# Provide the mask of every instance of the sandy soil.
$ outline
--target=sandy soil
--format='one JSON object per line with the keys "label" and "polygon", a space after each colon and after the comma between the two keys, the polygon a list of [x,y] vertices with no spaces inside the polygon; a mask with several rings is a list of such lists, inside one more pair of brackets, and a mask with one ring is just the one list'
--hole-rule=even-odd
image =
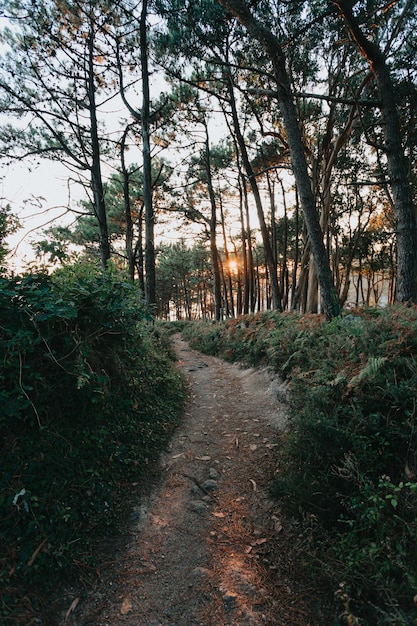
{"label": "sandy soil", "polygon": [[289,548],[297,536],[297,528],[282,519],[278,505],[267,496],[279,451],[279,441],[286,424],[286,405],[277,398],[285,396],[285,390],[265,370],[245,369],[192,351],[178,335],[174,339],[179,362],[189,381],[189,400],[183,421],[166,453],[159,459],[162,478],[151,495],[134,509],[131,525],[111,561],[102,565],[99,585],[81,601],[76,597],[67,599],[67,609],[60,622],[72,626],[245,626],[249,625],[322,626],[332,623],[314,589],[299,575],[294,556]]}

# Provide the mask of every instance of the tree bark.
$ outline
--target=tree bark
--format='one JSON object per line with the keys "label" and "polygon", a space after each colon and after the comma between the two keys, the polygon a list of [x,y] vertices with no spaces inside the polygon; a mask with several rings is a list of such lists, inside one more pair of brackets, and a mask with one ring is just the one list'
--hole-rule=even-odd
{"label": "tree bark", "polygon": [[385,57],[377,45],[365,36],[352,10],[351,1],[331,1],[338,8],[347,25],[351,35],[355,41],[361,53],[368,62],[375,78],[382,106],[383,125],[385,144],[384,148],[392,192],[396,219],[397,245],[397,275],[395,301],[400,302],[417,302],[417,233],[416,212],[408,179],[403,146],[401,140],[401,132],[394,87]]}
{"label": "tree bark", "polygon": [[232,278],[230,264],[230,257],[227,242],[224,213],[223,208],[221,196],[219,202],[220,207],[221,229],[222,227],[223,242],[225,258],[225,286],[224,284],[225,294],[226,314],[234,318],[235,316]]}
{"label": "tree bark", "polygon": [[286,310],[288,303],[289,298],[288,289],[288,269],[287,265],[288,247],[288,219],[287,206],[284,186],[283,185],[282,180],[279,180],[280,184],[282,193],[284,214],[283,219],[283,231],[282,254],[281,281],[281,292],[283,300],[283,310]]}
{"label": "tree bark", "polygon": [[263,210],[261,197],[254,172],[249,159],[244,139],[240,129],[239,119],[238,119],[233,82],[229,74],[228,81],[228,89],[234,127],[245,171],[248,178],[255,201],[264,249],[265,261],[269,271],[272,291],[273,308],[277,310],[282,310],[281,297],[277,274],[277,269],[267,227]]}
{"label": "tree bark", "polygon": [[246,181],[242,173],[242,183],[244,203],[245,213],[246,233],[248,260],[248,269],[249,287],[248,291],[249,295],[249,308],[252,313],[255,311],[256,300],[255,291],[255,275],[254,258],[252,240],[252,232],[251,228],[249,207],[247,190],[246,187]]}
{"label": "tree bark", "polygon": [[90,170],[91,176],[91,186],[93,194],[95,213],[98,221],[99,229],[99,239],[100,255],[102,266],[106,268],[111,255],[108,231],[104,192],[101,169],[101,159],[97,118],[96,93],[94,78],[94,25],[91,18],[90,25],[90,30],[88,42],[88,99],[90,122],[90,131],[92,154],[92,161]]}
{"label": "tree bark", "polygon": [[145,302],[155,313],[157,308],[156,297],[156,282],[154,236],[154,214],[152,194],[151,156],[150,145],[150,98],[149,79],[147,33],[146,18],[147,20],[147,0],[143,0],[140,22],[140,42],[141,62],[142,84],[142,99],[143,97],[141,116],[142,149],[143,161],[143,194],[145,213]]}
{"label": "tree bark", "polygon": [[125,229],[125,239],[126,237],[125,245],[129,276],[133,283],[135,276],[135,259],[133,245],[133,222],[132,217],[130,196],[129,173],[126,166],[125,159],[125,148],[127,135],[129,130],[129,126],[127,126],[123,134],[120,145],[121,147],[121,165],[123,180],[123,192],[125,215],[126,224]]}
{"label": "tree bark", "polygon": [[[232,126],[225,114],[226,123],[232,137],[235,150],[238,175],[239,201],[239,209],[242,247],[243,279],[244,288],[243,291],[243,298],[242,303],[238,297],[238,302],[242,304],[239,311],[238,305],[238,314],[248,314],[249,310],[250,292],[252,283],[251,276],[253,276],[253,264],[249,266],[249,250],[251,249],[250,232],[250,228],[248,233],[246,228],[243,208],[245,198],[247,206],[246,196],[245,179],[242,171],[238,144]],[[240,288],[240,279],[239,286]]]}
{"label": "tree bark", "polygon": [[299,258],[299,241],[300,237],[299,226],[299,201],[298,194],[296,191],[295,216],[295,241],[294,254],[292,275],[292,279],[290,301],[290,309],[293,310],[294,308],[295,297],[297,286],[297,281]]}
{"label": "tree bark", "polygon": [[222,300],[221,289],[221,279],[219,265],[219,257],[217,247],[216,235],[217,219],[216,203],[211,173],[211,164],[208,131],[206,124],[204,122],[205,134],[205,166],[208,190],[209,194],[211,210],[210,225],[210,249],[214,283],[213,287],[214,299],[214,316],[216,321],[221,320],[221,304]]}
{"label": "tree bark", "polygon": [[241,0],[216,0],[239,20],[251,36],[261,44],[267,53],[272,63],[276,82],[276,92],[286,132],[296,183],[313,253],[324,306],[327,318],[330,319],[340,314],[340,307],[330,268],[329,262],[323,240],[323,234],[320,226],[319,217],[308,173],[306,158],[289,79],[285,65],[285,60],[281,46],[276,36],[267,28],[255,19],[245,3]]}

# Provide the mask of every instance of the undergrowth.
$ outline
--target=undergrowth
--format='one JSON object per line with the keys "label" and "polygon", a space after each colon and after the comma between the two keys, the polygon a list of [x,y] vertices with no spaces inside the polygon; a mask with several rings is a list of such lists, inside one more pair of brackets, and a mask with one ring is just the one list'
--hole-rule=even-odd
{"label": "undergrowth", "polygon": [[94,569],[94,550],[97,540],[109,532],[134,484],[145,485],[151,463],[167,442],[178,420],[184,397],[182,380],[174,367],[164,339],[156,332],[134,286],[112,270],[104,272],[87,265],[60,270],[51,276],[40,273],[9,279],[0,277],[0,445],[1,463],[0,508],[0,623],[5,624],[30,623],[34,616],[42,614],[43,601],[52,587],[64,580],[85,579]]}
{"label": "undergrowth", "polygon": [[252,365],[262,363],[271,366],[290,382],[291,394],[290,425],[277,480],[273,489],[274,495],[285,502],[285,510],[294,515],[301,515],[309,535],[309,551],[302,559],[312,575],[322,576],[333,589],[335,601],[335,623],[370,625],[394,624],[404,626],[417,623],[417,435],[415,422],[417,391],[417,307],[397,307],[383,310],[368,310],[328,322],[318,316],[267,313],[245,317],[222,324],[192,324],[183,331],[195,349]]}

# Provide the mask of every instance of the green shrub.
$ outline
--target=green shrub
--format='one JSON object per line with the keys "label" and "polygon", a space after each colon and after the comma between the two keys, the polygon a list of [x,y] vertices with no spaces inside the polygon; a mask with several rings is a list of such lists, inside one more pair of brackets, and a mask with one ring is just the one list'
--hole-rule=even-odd
{"label": "green shrub", "polygon": [[199,350],[207,354],[218,354],[219,350],[218,343],[222,336],[223,326],[212,322],[195,322],[186,326],[183,331],[183,335],[193,349]]}
{"label": "green shrub", "polygon": [[40,591],[63,577],[83,575],[91,562],[95,540],[114,522],[133,482],[146,484],[149,463],[167,442],[177,422],[184,397],[182,381],[160,339],[155,332],[135,287],[113,270],[105,272],[81,265],[56,272],[53,276],[34,274],[12,279],[0,279],[1,336],[0,397],[2,408],[0,427],[2,468],[0,495],[0,514],[2,521],[0,543],[1,622],[16,623],[16,611],[22,611],[22,597],[30,597],[34,605]]}
{"label": "green shrub", "polygon": [[[193,322],[188,324],[183,331],[183,335],[193,348],[208,354],[217,355],[230,361],[238,361],[251,366],[267,361],[273,365],[275,359],[272,357],[274,333],[278,336],[278,341],[284,337],[286,333],[291,333],[296,325],[299,318],[297,314],[278,315],[274,312],[264,312],[253,315],[246,315],[224,323],[206,322]],[[282,350],[277,348],[276,360],[277,364]],[[287,352],[284,360],[288,358]]]}

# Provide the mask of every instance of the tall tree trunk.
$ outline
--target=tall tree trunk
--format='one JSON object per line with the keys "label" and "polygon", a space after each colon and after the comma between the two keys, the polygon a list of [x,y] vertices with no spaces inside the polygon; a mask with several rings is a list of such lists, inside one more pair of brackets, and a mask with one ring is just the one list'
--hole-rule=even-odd
{"label": "tall tree trunk", "polygon": [[229,73],[228,80],[228,89],[232,115],[236,136],[245,171],[249,181],[254,198],[260,227],[264,250],[266,264],[269,270],[272,290],[273,308],[281,311],[281,296],[279,288],[276,265],[263,210],[262,202],[254,171],[250,162],[245,142],[240,127],[234,92],[234,87],[231,75]]}
{"label": "tall tree trunk", "polygon": [[325,248],[316,205],[310,182],[304,148],[289,79],[285,65],[285,58],[279,40],[271,31],[255,19],[245,3],[241,0],[216,0],[244,25],[250,35],[256,39],[263,47],[267,53],[272,63],[276,82],[276,92],[286,132],[296,182],[312,249],[326,315],[328,319],[340,314],[340,307],[330,268],[329,262]]}
{"label": "tall tree trunk", "polygon": [[241,309],[237,314],[245,314],[249,313],[249,297],[250,283],[249,276],[248,257],[246,231],[243,208],[244,199],[243,196],[242,181],[239,173],[239,204],[240,226],[242,249],[243,273],[243,296]]}
{"label": "tall tree trunk", "polygon": [[126,223],[125,230],[125,243],[129,277],[133,282],[135,277],[135,258],[133,244],[133,223],[131,209],[129,182],[129,173],[126,166],[125,159],[125,149],[127,134],[130,128],[128,125],[123,134],[120,146],[121,146],[121,165],[123,180],[123,193],[125,213],[125,219]]}
{"label": "tall tree trunk", "polygon": [[[234,252],[235,259],[237,260],[236,286],[236,312],[237,316],[241,315],[243,311],[242,282],[242,278],[241,267],[239,261],[239,256],[237,247],[235,241],[232,241]],[[243,200],[240,198],[240,202]]]}
{"label": "tall tree trunk", "polygon": [[257,252],[255,252],[256,256],[255,274],[256,280],[256,295],[257,309],[259,313],[261,310],[261,280],[259,268],[259,260]]}
{"label": "tall tree trunk", "polygon": [[91,176],[91,186],[93,194],[94,204],[94,210],[98,221],[99,229],[99,237],[100,255],[102,266],[106,268],[111,255],[109,238],[101,168],[101,164],[99,138],[97,117],[96,94],[94,79],[94,24],[92,19],[90,25],[90,32],[88,42],[88,50],[89,54],[88,63],[88,100],[90,123],[90,130],[92,153]]}
{"label": "tall tree trunk", "polygon": [[[326,129],[317,163],[317,169],[316,193],[320,190],[322,202],[321,206],[320,223],[323,234],[328,231],[331,214],[332,204],[332,176],[335,163],[341,151],[346,145],[351,135],[354,123],[358,117],[358,108],[356,104],[352,105],[345,124],[340,133],[334,138],[336,103],[329,103],[329,113],[327,119]],[[307,302],[307,311],[315,313],[318,309],[318,279],[314,264],[312,262],[309,269],[309,276]],[[364,89],[368,85],[370,78],[369,73],[361,82],[355,94],[355,100],[359,100],[360,96]],[[339,77],[339,73],[337,73],[333,80],[333,85],[337,84]],[[336,283],[336,291],[339,292],[338,287]],[[319,173],[321,169],[321,176],[319,180]],[[334,277],[334,282],[337,282]]]}
{"label": "tall tree trunk", "polygon": [[271,245],[273,257],[276,267],[278,263],[278,256],[277,233],[276,215],[275,192],[275,183],[271,181],[270,173],[267,170],[266,175],[268,189],[268,193],[270,201],[271,223]]}
{"label": "tall tree trunk", "polygon": [[397,245],[397,275],[395,300],[399,302],[417,302],[417,233],[416,212],[408,179],[403,146],[401,140],[401,131],[395,96],[395,91],[388,66],[384,55],[376,43],[369,40],[362,31],[358,21],[354,15],[351,1],[331,1],[338,8],[348,27],[351,35],[358,46],[361,53],[368,62],[375,78],[382,107],[383,124],[385,144],[384,148],[392,192],[396,219]]}
{"label": "tall tree trunk", "polygon": [[248,254],[248,267],[249,289],[249,300],[250,312],[255,312],[255,303],[256,299],[255,294],[255,273],[253,253],[249,208],[248,197],[245,178],[242,173],[242,184],[244,200],[246,229],[246,237],[248,246],[247,250]]}
{"label": "tall tree trunk", "polygon": [[216,321],[221,320],[221,304],[222,300],[221,289],[221,278],[219,264],[219,257],[217,247],[216,235],[217,219],[216,203],[214,190],[212,180],[211,167],[210,148],[207,124],[204,121],[205,135],[205,166],[207,183],[211,208],[210,227],[210,249],[214,283],[213,287],[214,303],[214,316]]}
{"label": "tall tree trunk", "polygon": [[154,214],[152,194],[151,154],[150,147],[150,99],[149,78],[148,57],[147,28],[146,24],[147,16],[147,0],[142,0],[142,8],[140,20],[140,42],[141,64],[142,86],[142,96],[143,100],[141,114],[142,149],[143,161],[143,194],[145,213],[145,300],[147,304],[152,310],[156,312],[156,283],[155,260],[154,233]]}
{"label": "tall tree trunk", "polygon": [[[305,313],[306,309],[308,287],[310,266],[311,250],[311,246],[306,227],[304,223],[303,228],[303,240],[304,244],[300,264],[300,274],[298,280],[297,287],[294,295],[294,299],[292,309]],[[298,205],[298,199],[297,201],[297,207]]]}
{"label": "tall tree trunk", "polygon": [[140,208],[138,215],[138,236],[134,252],[134,258],[136,263],[138,274],[139,286],[143,294],[145,293],[145,286],[144,263],[143,236],[144,207],[143,204]]}
{"label": "tall tree trunk", "polygon": [[237,313],[249,314],[250,291],[252,283],[251,276],[253,276],[253,261],[251,264],[249,257],[251,249],[250,232],[250,226],[248,232],[245,223],[244,210],[244,205],[247,200],[244,175],[242,171],[238,145],[234,134],[226,116],[226,121],[233,139],[235,150],[238,173],[239,203],[239,208],[242,248],[243,271],[244,279],[243,302],[242,310]]}
{"label": "tall tree trunk", "polygon": [[226,282],[225,266],[219,254],[218,257],[218,265],[220,273],[221,279],[221,284],[223,289],[222,293],[223,313],[225,318],[230,317],[230,311],[228,298],[227,281]]}
{"label": "tall tree trunk", "polygon": [[291,290],[290,305],[292,311],[295,308],[294,305],[297,286],[298,269],[299,253],[299,242],[300,238],[299,225],[299,196],[296,190],[295,219],[295,244],[293,265],[292,280]]}
{"label": "tall tree trunk", "polygon": [[283,310],[287,309],[289,295],[288,292],[288,269],[287,265],[288,247],[288,217],[285,190],[281,179],[280,184],[282,193],[283,201],[284,214],[283,219],[283,234],[282,257],[281,282],[281,292],[283,299]]}
{"label": "tall tree trunk", "polygon": [[227,313],[234,318],[235,316],[234,305],[232,280],[230,264],[230,257],[227,242],[224,213],[223,208],[223,204],[220,196],[219,200],[221,223],[222,232],[225,257],[225,297]]}

